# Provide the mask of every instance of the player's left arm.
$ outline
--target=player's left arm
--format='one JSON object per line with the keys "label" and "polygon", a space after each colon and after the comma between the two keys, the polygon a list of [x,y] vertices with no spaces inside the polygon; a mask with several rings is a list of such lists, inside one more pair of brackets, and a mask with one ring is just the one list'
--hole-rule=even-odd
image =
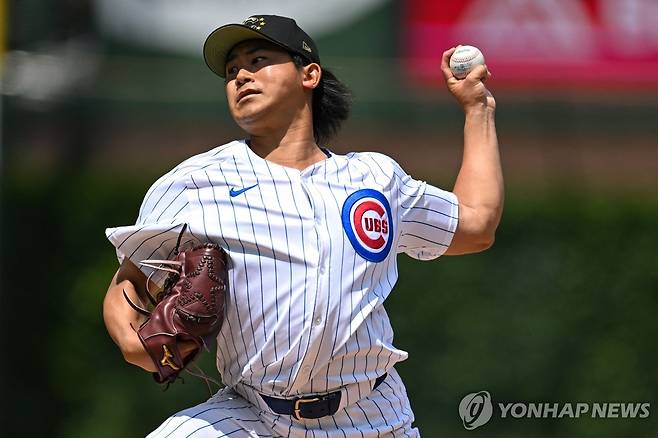
{"label": "player's left arm", "polygon": [[[147,278],[144,273],[127,258],[126,258],[120,266],[109,286],[103,304],[103,317],[108,332],[121,351],[124,358],[127,362],[151,372],[158,372],[152,360],[138,336],[137,330],[147,319],[138,313],[125,299],[124,292],[132,301],[144,306],[148,302],[146,298],[146,286]],[[183,357],[195,350],[196,346],[193,341],[187,341],[180,344]],[[151,282],[149,288],[157,291],[157,285]]]}
{"label": "player's left arm", "polygon": [[455,49],[453,48],[443,53],[441,68],[449,90],[457,100],[465,113],[463,158],[453,191],[459,202],[459,218],[457,228],[451,243],[445,254],[452,255],[480,252],[490,247],[494,242],[496,230],[501,218],[504,201],[503,177],[494,118],[496,106],[495,99],[483,83],[491,76],[486,66],[475,67],[463,80],[457,80],[449,69],[449,59]]}

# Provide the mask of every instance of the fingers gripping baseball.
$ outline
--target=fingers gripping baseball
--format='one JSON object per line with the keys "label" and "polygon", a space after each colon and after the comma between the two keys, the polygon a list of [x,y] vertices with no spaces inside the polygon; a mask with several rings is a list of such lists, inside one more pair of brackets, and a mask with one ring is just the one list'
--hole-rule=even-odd
{"label": "fingers gripping baseball", "polygon": [[465,112],[475,108],[482,107],[491,109],[495,109],[495,101],[493,96],[484,84],[491,76],[491,74],[486,65],[479,65],[475,67],[462,79],[458,79],[451,70],[450,65],[450,59],[457,48],[457,46],[443,52],[441,63],[441,70],[449,90],[460,104]]}
{"label": "fingers gripping baseball", "polygon": [[447,82],[453,80],[457,81],[450,69],[449,62],[450,58],[456,49],[456,47],[453,47],[443,52],[441,63],[441,70],[446,81]]}
{"label": "fingers gripping baseball", "polygon": [[486,65],[479,65],[481,66],[474,67],[472,71],[468,73],[468,74],[464,80],[470,80],[484,82],[488,79],[491,75]]}

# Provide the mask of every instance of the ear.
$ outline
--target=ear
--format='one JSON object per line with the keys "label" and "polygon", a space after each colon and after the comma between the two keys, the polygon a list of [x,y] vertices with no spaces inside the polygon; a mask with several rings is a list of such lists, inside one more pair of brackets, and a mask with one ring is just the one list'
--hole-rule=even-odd
{"label": "ear", "polygon": [[321,78],[322,72],[321,67],[316,63],[310,63],[302,68],[302,84],[304,88],[312,90],[318,86]]}

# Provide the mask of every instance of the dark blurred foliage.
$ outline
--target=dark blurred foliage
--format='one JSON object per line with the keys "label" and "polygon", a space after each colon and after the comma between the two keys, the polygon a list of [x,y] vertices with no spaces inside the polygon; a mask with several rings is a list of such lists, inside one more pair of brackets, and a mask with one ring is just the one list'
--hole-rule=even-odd
{"label": "dark blurred foliage", "polygon": [[93,2],[89,0],[58,0],[50,2],[46,2],[39,0],[9,0],[7,4],[9,23],[8,45],[13,48],[32,49],[45,41],[52,41],[65,40],[79,35],[95,32],[92,19]]}
{"label": "dark blurred foliage", "polygon": [[[15,359],[5,364],[5,375],[15,376],[4,381],[4,394],[12,394],[13,405],[5,419],[2,436],[34,436],[34,430],[25,426],[34,421],[34,412],[28,406],[39,405],[43,410],[39,417],[39,436],[65,437],[142,436],[168,413],[193,404],[209,394],[204,384],[192,377],[186,378],[185,385],[174,385],[165,393],[147,374],[127,365],[105,331],[102,318],[102,302],[105,291],[118,265],[112,248],[104,238],[104,227],[110,224],[123,224],[133,222],[144,188],[118,179],[70,173],[42,181],[34,175],[16,175],[5,179],[2,193],[3,205],[2,243],[3,269],[0,321],[4,332],[16,335],[2,337],[2,349]],[[212,370],[213,360],[207,355],[202,364],[206,370]]]}
{"label": "dark blurred foliage", "polygon": [[495,402],[650,402],[655,410],[658,375],[654,365],[658,357],[654,342],[658,327],[655,311],[658,307],[658,231],[655,226],[658,204],[645,199],[558,190],[537,199],[510,199],[494,247],[482,254],[440,259],[437,263],[401,262],[399,288],[391,297],[389,307],[400,347],[410,350],[410,361],[401,365],[419,422],[431,436],[570,437],[611,437],[656,436],[658,425],[653,411],[649,419],[622,420],[562,419],[536,420],[498,419],[475,431],[464,431],[457,413],[457,404],[466,393],[487,389]]}
{"label": "dark blurred foliage", "polygon": [[[654,310],[658,307],[658,230],[655,226],[658,204],[626,196],[605,196],[561,190],[534,198],[510,199],[494,247],[482,254],[419,262],[400,255],[400,282],[386,303],[396,332],[396,345],[411,352],[409,360],[397,366],[405,379],[423,436],[590,437],[647,436],[657,430],[654,412],[649,419],[620,420],[608,419],[495,420],[472,433],[464,430],[456,409],[463,394],[486,388],[496,401],[599,402],[650,402],[655,406],[658,381],[655,341],[658,325]],[[104,330],[101,313],[103,295],[117,266],[112,247],[104,238],[104,226],[131,223],[153,174],[131,182],[106,175],[76,173],[41,179],[21,174],[8,174],[2,189],[3,213],[2,345],[6,394],[11,394],[13,406],[3,421],[3,436],[34,436],[26,425],[34,421],[33,405],[39,406],[39,428],[53,438],[141,436],[157,426],[169,414],[202,401],[209,396],[204,384],[191,376],[163,393],[148,374],[126,364]],[[213,355],[206,355],[201,366],[213,373]]]}

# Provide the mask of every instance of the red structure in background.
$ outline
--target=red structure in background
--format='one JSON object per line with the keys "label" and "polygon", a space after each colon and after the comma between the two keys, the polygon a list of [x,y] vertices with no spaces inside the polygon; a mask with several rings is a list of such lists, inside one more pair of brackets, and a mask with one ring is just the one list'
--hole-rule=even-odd
{"label": "red structure in background", "polygon": [[459,44],[475,45],[481,49],[498,87],[523,88],[540,86],[546,88],[594,89],[627,88],[658,90],[658,1],[652,0],[436,0],[407,0],[405,4],[403,53],[405,74],[418,83],[440,85],[438,65],[443,50]]}

